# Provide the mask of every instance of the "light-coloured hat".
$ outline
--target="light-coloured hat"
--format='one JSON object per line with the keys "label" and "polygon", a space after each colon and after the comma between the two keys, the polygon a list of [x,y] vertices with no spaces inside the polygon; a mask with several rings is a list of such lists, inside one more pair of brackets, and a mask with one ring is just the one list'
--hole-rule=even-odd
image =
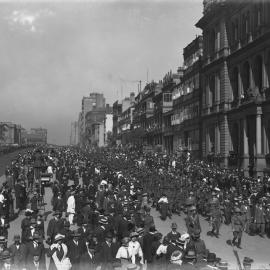
{"label": "light-coloured hat", "polygon": [[183,257],[183,253],[181,252],[182,251],[176,250],[172,253],[171,257],[171,261],[177,261],[179,260]]}
{"label": "light-coloured hat", "polygon": [[65,235],[59,234],[58,233],[55,237],[55,241],[61,240],[65,238]]}

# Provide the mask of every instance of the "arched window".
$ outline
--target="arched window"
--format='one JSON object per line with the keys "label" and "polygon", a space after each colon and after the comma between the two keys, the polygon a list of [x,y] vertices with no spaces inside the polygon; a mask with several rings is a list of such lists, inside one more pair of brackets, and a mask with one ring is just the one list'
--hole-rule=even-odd
{"label": "arched window", "polygon": [[255,85],[260,91],[262,88],[263,83],[262,76],[262,64],[263,66],[262,56],[260,55],[258,55],[255,60],[254,65],[254,77]]}
{"label": "arched window", "polygon": [[242,78],[243,84],[243,88],[244,92],[246,92],[250,86],[250,67],[249,62],[245,62],[245,64],[243,66],[243,74]]}

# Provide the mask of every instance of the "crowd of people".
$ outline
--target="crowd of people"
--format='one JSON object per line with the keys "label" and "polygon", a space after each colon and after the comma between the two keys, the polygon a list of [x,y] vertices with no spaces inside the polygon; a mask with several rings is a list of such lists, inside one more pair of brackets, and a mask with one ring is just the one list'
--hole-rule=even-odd
{"label": "crowd of people", "polygon": [[[103,270],[122,269],[219,269],[223,270],[228,269],[228,263],[217,257],[200,237],[201,231],[200,218],[209,220],[209,237],[219,237],[222,222],[232,227],[233,237],[228,243],[234,248],[241,248],[241,240],[243,233],[265,237],[270,235],[270,180],[266,177],[250,178],[244,176],[243,172],[236,170],[226,170],[202,161],[194,160],[188,155],[177,156],[160,153],[144,152],[142,147],[135,146],[105,148],[86,151],[76,148],[50,148],[36,149],[18,157],[6,170],[6,181],[2,186],[0,194],[0,258],[2,269],[31,270],[70,270],[99,269]],[[161,220],[171,219],[173,215],[185,215],[186,232],[178,232],[178,224],[172,222],[167,234],[163,235],[158,231],[151,213],[152,208],[159,210]],[[52,197],[50,201],[53,210],[52,217],[48,218],[41,197],[51,189]],[[21,232],[10,232],[10,223],[18,215],[24,215],[21,224]],[[47,188],[42,185],[41,176],[47,169],[54,176],[51,186]],[[244,257],[243,266],[248,269],[254,261],[250,258]],[[13,241],[12,245],[7,244],[8,235]]]}

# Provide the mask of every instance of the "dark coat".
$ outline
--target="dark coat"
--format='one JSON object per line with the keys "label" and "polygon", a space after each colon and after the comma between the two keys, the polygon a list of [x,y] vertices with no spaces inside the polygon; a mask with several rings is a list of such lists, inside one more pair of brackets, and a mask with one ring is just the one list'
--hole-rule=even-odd
{"label": "dark coat", "polygon": [[148,262],[153,262],[152,245],[155,239],[155,235],[153,233],[149,233],[149,231],[143,238],[143,249],[144,259]]}
{"label": "dark coat", "polygon": [[15,244],[12,244],[9,248],[10,253],[12,254],[14,264],[16,267],[20,267],[23,268],[25,266],[26,262],[26,255],[27,249],[25,244],[20,244],[18,250]]}
{"label": "dark coat", "polygon": [[86,248],[84,243],[80,240],[78,241],[78,245],[75,244],[73,240],[72,240],[67,243],[68,250],[67,257],[69,257],[70,260],[72,265],[72,269],[79,269],[76,267],[79,267],[80,261],[82,255],[85,251]]}
{"label": "dark coat", "polygon": [[25,187],[20,184],[17,183],[15,186],[15,190],[16,204],[16,208],[21,210],[25,209],[27,195],[26,197],[26,191]]}
{"label": "dark coat", "polygon": [[33,261],[29,263],[28,262],[27,269],[28,270],[46,270],[46,266],[41,263],[39,263],[39,266],[40,267],[36,268]]}
{"label": "dark coat", "polygon": [[79,270],[95,270],[97,266],[95,261],[95,257],[94,253],[92,258],[91,258],[87,251],[83,254],[82,255],[80,261]]}
{"label": "dark coat", "polygon": [[24,218],[21,223],[21,228],[22,232],[21,236],[21,240],[23,243],[27,241],[26,235],[27,231],[30,226],[31,222],[30,224],[30,219],[28,218]]}
{"label": "dark coat", "polygon": [[112,264],[115,260],[113,249],[113,247],[111,244],[110,248],[106,242],[105,242],[101,244],[100,252],[101,266],[101,270],[111,270],[113,269]]}
{"label": "dark coat", "polygon": [[36,252],[38,252],[40,256],[40,264],[44,265],[45,267],[45,249],[43,244],[39,243],[37,247],[35,248],[32,240],[31,242],[27,243],[26,246],[26,262],[27,264],[32,262],[33,261],[33,257]]}
{"label": "dark coat", "polygon": [[51,237],[49,238],[54,239],[55,235],[60,232],[60,231],[64,226],[64,221],[61,219],[57,220],[54,218],[50,220],[47,228],[47,237]]}

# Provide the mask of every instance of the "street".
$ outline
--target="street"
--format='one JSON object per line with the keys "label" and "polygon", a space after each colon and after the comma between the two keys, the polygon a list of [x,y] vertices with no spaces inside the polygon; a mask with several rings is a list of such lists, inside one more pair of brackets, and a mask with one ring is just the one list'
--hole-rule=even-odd
{"label": "street", "polygon": [[[205,242],[207,247],[211,252],[215,252],[217,256],[221,258],[229,263],[229,269],[238,269],[236,257],[233,252],[233,248],[225,243],[228,240],[232,238],[232,232],[230,226],[222,225],[219,238],[211,237],[206,235],[207,231],[209,231],[209,226],[208,222],[204,220],[201,216],[200,219],[202,230],[201,237]],[[252,265],[252,269],[270,269],[269,265],[270,259],[269,260],[270,239],[257,236],[250,236],[244,233],[242,240],[242,249],[237,249],[241,263],[246,256],[254,259],[254,264]],[[178,225],[178,230],[181,234],[186,231],[184,218],[186,214],[182,213],[181,216],[173,215],[171,220],[168,217],[166,221],[162,221],[159,217],[159,212],[152,208],[151,213],[154,218],[156,227],[164,236],[170,231],[171,222],[176,222]],[[21,222],[25,215],[20,213],[19,217],[10,223],[10,227],[8,240],[8,244],[12,243],[13,235],[21,232],[20,226]],[[44,200],[46,204],[44,213],[49,214],[45,223],[45,231],[46,231],[48,223],[52,216],[52,210],[50,202],[52,195],[51,188],[46,188]],[[5,175],[0,178],[1,184],[5,179]]]}

